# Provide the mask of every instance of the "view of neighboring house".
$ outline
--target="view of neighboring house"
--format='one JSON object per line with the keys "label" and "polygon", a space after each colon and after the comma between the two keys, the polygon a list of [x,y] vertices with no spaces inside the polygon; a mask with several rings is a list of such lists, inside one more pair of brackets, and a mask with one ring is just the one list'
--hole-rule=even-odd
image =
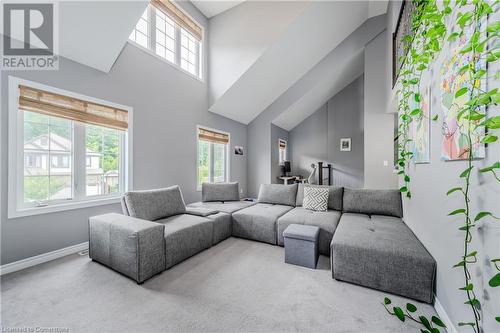
{"label": "view of neighboring house", "polygon": [[[68,139],[55,133],[40,135],[29,141],[24,144],[24,173],[25,177],[58,177],[71,177],[72,173],[72,142]],[[109,187],[118,184],[118,171],[114,170],[106,172],[102,169],[101,164],[102,154],[86,148],[86,194],[89,196],[109,193]],[[70,198],[72,189],[71,186],[64,186],[55,193],[51,194],[51,200]]]}

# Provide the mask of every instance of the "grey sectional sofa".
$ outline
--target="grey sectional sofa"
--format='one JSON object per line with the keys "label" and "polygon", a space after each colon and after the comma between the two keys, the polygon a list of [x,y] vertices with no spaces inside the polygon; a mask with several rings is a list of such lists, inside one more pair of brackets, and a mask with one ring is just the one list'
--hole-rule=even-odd
{"label": "grey sectional sofa", "polygon": [[304,185],[285,185],[269,184],[261,185],[257,202],[239,201],[238,183],[211,184],[205,183],[202,187],[202,201],[186,206],[178,186],[158,190],[130,192],[124,195],[122,202],[124,215],[108,214],[90,218],[90,257],[134,279],[140,283],[152,276],[231,236],[239,237],[283,246],[283,231],[291,224],[319,226],[319,252],[330,257],[333,278],[397,294],[427,302],[433,302],[433,297],[436,262],[401,219],[403,215],[401,196],[398,190],[354,190],[330,186],[328,208],[325,213],[302,208]]}

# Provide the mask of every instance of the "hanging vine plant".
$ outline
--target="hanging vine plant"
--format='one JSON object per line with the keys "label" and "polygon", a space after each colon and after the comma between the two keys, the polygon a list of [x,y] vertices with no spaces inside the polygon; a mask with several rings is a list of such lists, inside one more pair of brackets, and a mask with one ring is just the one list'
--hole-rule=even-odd
{"label": "hanging vine plant", "polygon": [[[473,212],[471,178],[475,172],[490,174],[496,183],[500,183],[500,179],[497,174],[500,170],[500,162],[497,161],[487,167],[479,168],[474,165],[475,151],[478,147],[496,142],[498,138],[496,132],[500,127],[500,116],[487,114],[487,109],[500,103],[500,94],[496,88],[487,91],[486,84],[488,78],[488,65],[500,60],[499,44],[500,22],[494,21],[486,25],[488,16],[498,10],[499,1],[491,2],[483,0],[461,0],[450,5],[450,1],[444,1],[441,10],[434,0],[427,1],[413,1],[416,7],[412,20],[412,34],[405,37],[407,53],[399,78],[400,84],[398,91],[398,108],[399,120],[398,135],[399,167],[403,185],[399,190],[411,199],[410,180],[407,167],[414,155],[410,150],[412,140],[410,134],[410,124],[417,117],[423,117],[421,108],[411,109],[411,101],[420,102],[420,81],[423,71],[427,70],[440,51],[445,40],[452,42],[459,38],[466,39],[465,43],[458,52],[466,61],[454,74],[463,78],[466,84],[453,91],[454,98],[467,99],[464,103],[458,105],[457,122],[466,144],[461,156],[466,162],[466,168],[458,175],[461,185],[450,189],[445,195],[458,195],[462,196],[463,206],[447,214],[452,217],[460,217],[463,222],[459,228],[463,235],[463,247],[460,259],[454,267],[461,270],[464,278],[464,285],[459,290],[465,294],[465,305],[469,307],[471,313],[470,320],[458,322],[458,326],[470,326],[475,333],[482,333],[481,303],[476,294],[470,269],[478,260],[478,252],[472,246],[473,230],[487,219],[500,220],[493,212],[485,211]],[[388,312],[403,321],[410,319],[424,326],[423,332],[438,332],[445,326],[439,317],[434,316],[430,318],[415,315],[417,309],[414,304],[407,303],[405,310],[398,306],[390,308],[391,300],[386,297],[383,304]],[[489,286],[493,288],[500,287],[500,258],[490,260],[497,273],[489,279]],[[448,16],[453,16],[453,23],[457,31],[448,31],[445,22]],[[494,319],[500,324],[500,313]],[[431,119],[436,120],[438,115],[434,115]]]}

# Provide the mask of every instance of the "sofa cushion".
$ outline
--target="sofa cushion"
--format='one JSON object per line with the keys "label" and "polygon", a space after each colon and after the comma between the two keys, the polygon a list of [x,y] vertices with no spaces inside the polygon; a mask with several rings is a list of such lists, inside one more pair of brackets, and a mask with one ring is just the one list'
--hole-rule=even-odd
{"label": "sofa cushion", "polygon": [[202,202],[221,201],[239,201],[239,186],[237,182],[233,182],[231,183],[202,183]]}
{"label": "sofa cushion", "polygon": [[164,218],[178,214],[183,214],[186,210],[180,187],[176,185],[166,188],[152,190],[134,191],[128,192],[124,194],[124,202],[126,207],[123,211],[128,211],[129,215],[133,217],[154,221],[159,219]]}
{"label": "sofa cushion", "polygon": [[182,214],[155,221],[164,225],[166,266],[167,269],[180,262],[212,246],[213,238],[213,221],[207,218],[186,214]]}
{"label": "sofa cushion", "polygon": [[403,217],[401,193],[397,190],[380,190],[358,189],[351,189],[345,188],[343,198],[343,208],[344,212],[357,213],[372,215],[383,215],[399,217]]}
{"label": "sofa cushion", "polygon": [[327,211],[328,207],[328,202],[329,190],[326,188],[317,188],[306,186],[304,189],[304,199],[303,204],[304,208],[311,210],[318,211]]}
{"label": "sofa cushion", "polygon": [[284,205],[291,206],[295,206],[297,191],[297,184],[290,185],[272,184],[262,184],[259,191],[258,198],[258,203],[264,203]]}
{"label": "sofa cushion", "polygon": [[304,193],[304,187],[306,186],[324,188],[328,188],[329,190],[328,205],[328,209],[333,210],[337,210],[342,211],[343,199],[343,191],[344,191],[343,187],[330,186],[324,185],[309,185],[299,184],[298,187],[296,199],[296,206],[298,207],[303,205]]}
{"label": "sofa cushion", "polygon": [[216,210],[220,212],[231,214],[239,210],[252,206],[256,204],[256,202],[246,201],[232,201],[222,202],[199,202],[193,203],[188,205],[188,207],[198,208],[199,207]]}
{"label": "sofa cushion", "polygon": [[255,240],[272,244],[276,244],[276,220],[287,212],[293,208],[289,206],[260,203],[255,205],[238,211],[232,214],[233,222],[233,236]]}
{"label": "sofa cushion", "polygon": [[396,217],[345,213],[341,217],[339,225],[333,237],[331,245],[331,263],[333,278],[389,292],[429,303],[433,302],[433,296],[436,268],[436,262],[412,232],[401,219]]}
{"label": "sofa cushion", "polygon": [[330,245],[332,238],[340,219],[341,213],[335,210],[329,210],[325,212],[319,212],[306,209],[302,207],[296,207],[279,218],[277,222],[277,235],[278,245],[282,246],[284,245],[283,232],[290,224],[300,224],[316,226],[320,228],[319,240],[318,241],[320,254],[326,255],[330,255]]}

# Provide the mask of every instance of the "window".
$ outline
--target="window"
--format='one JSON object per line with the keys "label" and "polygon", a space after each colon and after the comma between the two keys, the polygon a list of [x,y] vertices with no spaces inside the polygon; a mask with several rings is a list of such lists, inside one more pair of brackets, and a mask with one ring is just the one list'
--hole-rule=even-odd
{"label": "window", "polygon": [[202,78],[201,63],[201,48],[203,31],[200,25],[199,25],[169,0],[152,0],[140,18],[136,26],[129,37],[131,41],[184,70],[198,78]]}
{"label": "window", "polygon": [[202,182],[214,182],[212,183],[227,182],[229,179],[229,149],[229,134],[224,132],[200,127],[198,127],[198,140],[197,163],[197,186],[200,190]]}
{"label": "window", "polygon": [[282,139],[280,139],[278,140],[279,156],[279,164],[282,165],[283,165],[286,160],[287,156],[286,155],[287,145],[287,141]]}
{"label": "window", "polygon": [[9,177],[9,193],[15,194],[9,202],[9,216],[14,217],[78,207],[116,199],[119,195],[128,189],[129,170],[128,123],[130,108],[112,105],[107,102],[97,101],[91,98],[11,77],[9,82],[11,119],[9,153],[9,171],[14,177]]}

